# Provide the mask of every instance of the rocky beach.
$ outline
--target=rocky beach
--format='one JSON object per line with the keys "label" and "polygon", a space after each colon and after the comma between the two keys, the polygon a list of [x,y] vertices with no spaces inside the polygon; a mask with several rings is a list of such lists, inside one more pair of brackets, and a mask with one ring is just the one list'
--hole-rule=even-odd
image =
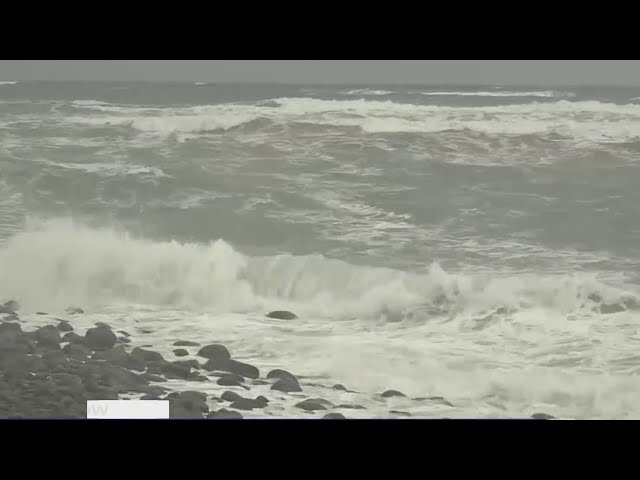
{"label": "rocky beach", "polygon": [[[35,328],[19,317],[17,301],[10,301],[0,306],[3,315],[0,326],[0,418],[86,418],[86,401],[91,400],[170,400],[170,418],[195,419],[221,419],[270,418],[270,410],[279,411],[287,403],[297,414],[292,418],[312,418],[327,419],[368,418],[366,406],[356,403],[361,394],[342,385],[318,385],[281,368],[261,373],[257,367],[234,359],[225,345],[213,343],[204,345],[188,340],[166,340],[177,360],[170,360],[151,348],[131,347],[133,334],[123,330],[113,331],[110,326],[101,322],[79,333],[72,325],[85,312],[77,307],[66,309],[65,318],[58,318],[43,312],[36,313],[41,325]],[[418,403],[433,406],[435,412],[454,405],[439,396],[409,398],[400,391],[389,389],[367,400],[389,404],[389,418],[411,417],[411,413],[400,410],[402,404]],[[294,320],[296,315],[285,310],[267,313],[268,318]],[[326,391],[324,398],[312,397],[304,391],[310,387]],[[532,418],[548,419],[554,417],[543,413],[535,413]]]}

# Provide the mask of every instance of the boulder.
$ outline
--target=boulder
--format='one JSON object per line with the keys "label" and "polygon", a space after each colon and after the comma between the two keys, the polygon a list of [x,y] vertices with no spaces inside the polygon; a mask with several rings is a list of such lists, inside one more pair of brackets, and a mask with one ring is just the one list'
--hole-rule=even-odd
{"label": "boulder", "polygon": [[293,320],[298,318],[297,315],[289,311],[272,311],[270,312],[265,315],[269,318],[285,320]]}
{"label": "boulder", "polygon": [[116,336],[110,329],[103,326],[100,326],[88,329],[85,335],[84,340],[85,345],[92,350],[98,351],[99,350],[109,350],[114,346],[117,340]]}

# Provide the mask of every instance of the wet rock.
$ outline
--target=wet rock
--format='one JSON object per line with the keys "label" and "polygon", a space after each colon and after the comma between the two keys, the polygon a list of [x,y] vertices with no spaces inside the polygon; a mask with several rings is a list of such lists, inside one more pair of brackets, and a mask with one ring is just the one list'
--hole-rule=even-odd
{"label": "wet rock", "polygon": [[118,338],[117,336],[117,341],[122,344],[127,344],[131,343],[131,339],[129,337],[119,336]]}
{"label": "wet rock", "polygon": [[254,380],[252,381],[252,385],[268,385],[271,383],[263,380],[261,380],[257,379],[259,380]]}
{"label": "wet rock", "polygon": [[112,364],[127,368],[132,370],[143,371],[145,370],[144,362],[138,358],[134,357],[127,352],[125,350],[123,346],[117,346],[109,350],[103,351],[97,351],[92,357],[93,359],[106,361]]}
{"label": "wet rock", "polygon": [[53,370],[67,367],[69,363],[67,358],[62,351],[51,351],[43,354],[41,358],[45,363],[49,369]]}
{"label": "wet rock", "polygon": [[393,410],[391,410],[390,413],[391,414],[399,415],[405,417],[411,417],[412,415],[408,412]]}
{"label": "wet rock", "polygon": [[626,311],[626,310],[625,306],[618,304],[602,304],[600,307],[600,312],[603,314],[611,314],[618,313]]}
{"label": "wet rock", "polygon": [[205,403],[207,400],[207,394],[203,392],[190,390],[188,391],[179,392],[178,399],[185,401],[189,401],[201,403]]}
{"label": "wet rock", "polygon": [[170,418],[179,419],[204,419],[203,413],[199,409],[194,406],[189,407],[183,404],[179,404],[172,406],[170,403]]}
{"label": "wet rock", "polygon": [[216,383],[219,385],[224,386],[241,386],[241,382],[245,380],[240,376],[231,374],[226,374],[228,375],[224,375],[218,379]]}
{"label": "wet rock", "polygon": [[319,410],[325,410],[328,408],[318,399],[308,399],[303,401],[296,404],[295,407],[299,408],[303,410],[311,412]]}
{"label": "wet rock", "polygon": [[131,356],[138,359],[146,364],[155,363],[161,363],[165,362],[164,358],[160,353],[148,350],[139,347],[135,347],[131,352]]}
{"label": "wet rock", "polygon": [[334,390],[343,391],[347,391],[346,387],[340,384],[337,384],[332,387]]}
{"label": "wet rock", "polygon": [[39,328],[33,332],[33,336],[37,342],[38,346],[47,347],[58,347],[61,341],[59,330],[56,327],[49,325]]}
{"label": "wet rock", "polygon": [[128,332],[121,330],[120,330],[116,332],[120,334],[123,336],[128,338],[132,336]]}
{"label": "wet rock", "polygon": [[346,419],[346,418],[343,414],[339,413],[329,413],[324,416],[323,419]]}
{"label": "wet rock", "polygon": [[221,399],[228,402],[233,402],[240,399],[245,398],[243,397],[237,393],[232,391],[226,391],[222,394]]}
{"label": "wet rock", "polygon": [[240,398],[231,403],[230,407],[239,410],[251,410],[256,409],[263,408],[267,405],[262,401],[255,399]]}
{"label": "wet rock", "polygon": [[48,313],[46,312],[36,312],[36,315],[43,316],[48,315]]}
{"label": "wet rock", "polygon": [[203,367],[202,366],[198,361],[194,359],[189,359],[191,360],[176,360],[171,363],[173,363],[177,365],[181,365],[194,369],[200,369]]}
{"label": "wet rock", "polygon": [[187,375],[186,380],[192,381],[203,382],[208,382],[209,378],[205,376],[201,375],[196,372],[191,372]]}
{"label": "wet rock", "polygon": [[361,405],[341,404],[334,407],[337,409],[341,409],[339,408],[346,409],[366,409],[365,407]]}
{"label": "wet rock", "polygon": [[221,409],[220,410],[211,412],[208,414],[207,418],[212,419],[243,419],[243,416],[239,412],[231,410]]}
{"label": "wet rock", "polygon": [[84,341],[85,345],[92,350],[107,350],[112,348],[115,344],[117,339],[115,334],[110,329],[103,326],[99,326],[86,330]]}
{"label": "wet rock", "polygon": [[64,342],[68,342],[72,344],[84,344],[85,342],[85,338],[81,336],[74,332],[69,332],[64,335],[63,334],[62,341]]}
{"label": "wet rock", "polygon": [[102,327],[112,330],[112,327],[109,325],[103,322],[97,322],[96,321],[95,326]]}
{"label": "wet rock", "polygon": [[197,355],[206,358],[210,360],[218,361],[222,362],[230,359],[230,354],[228,350],[224,345],[216,344],[213,344],[202,347],[198,352]]}
{"label": "wet rock", "polygon": [[0,305],[0,313],[3,314],[15,315],[17,313],[11,309],[10,309],[3,305]]}
{"label": "wet rock", "polygon": [[532,415],[532,418],[535,419],[546,420],[555,419],[557,418],[553,416],[545,413],[536,413]]}
{"label": "wet rock", "polygon": [[189,346],[199,346],[200,344],[196,342],[180,340],[177,341],[173,343],[173,345],[174,346],[182,347]]}
{"label": "wet rock", "polygon": [[388,390],[384,392],[380,395],[384,398],[397,397],[405,397],[407,396],[398,391],[394,390]]}
{"label": "wet rock", "polygon": [[179,379],[186,380],[190,374],[191,368],[184,365],[176,364],[172,362],[167,362],[161,365],[162,372],[167,379]]}
{"label": "wet rock", "polygon": [[62,350],[65,355],[69,358],[84,360],[91,356],[91,352],[88,348],[81,344],[68,343],[70,344],[65,345]]}
{"label": "wet rock", "polygon": [[297,315],[289,311],[273,311],[268,313],[265,315],[269,318],[285,320],[293,320],[298,318]]}
{"label": "wet rock", "polygon": [[265,406],[267,406],[269,404],[269,400],[265,397],[261,395],[256,398],[256,401],[261,403]]}
{"label": "wet rock", "polygon": [[20,318],[15,314],[11,314],[3,317],[3,321],[12,322],[16,322],[20,321]]}
{"label": "wet rock", "polygon": [[73,331],[73,327],[66,321],[60,321],[57,326],[57,329],[62,332],[68,332]]}
{"label": "wet rock", "polygon": [[159,399],[165,392],[166,391],[164,388],[154,385],[148,387],[144,389],[145,394],[147,395],[151,395]]}
{"label": "wet rock", "polygon": [[160,400],[160,397],[155,395],[147,394],[146,394],[141,397],[140,396],[140,400]]}
{"label": "wet rock", "polygon": [[285,370],[279,369],[275,369],[270,371],[267,375],[266,379],[289,379],[296,383],[299,383],[298,378],[297,380],[296,376]]}
{"label": "wet rock", "polygon": [[189,354],[189,352],[187,350],[183,349],[176,349],[174,350],[173,351],[174,355],[181,357],[188,356]]}
{"label": "wet rock", "polygon": [[146,372],[142,375],[147,381],[158,382],[166,382],[166,379],[158,375],[151,373]]}
{"label": "wet rock", "polygon": [[206,371],[222,371],[232,373],[256,380],[259,376],[259,371],[255,366],[234,360],[229,360],[223,361],[210,359],[203,366]]}
{"label": "wet rock", "polygon": [[302,392],[302,389],[298,383],[289,378],[285,378],[279,380],[272,385],[271,390],[274,390],[286,393]]}
{"label": "wet rock", "polygon": [[84,312],[81,308],[77,307],[70,307],[65,310],[66,313],[71,315],[76,314],[83,314]]}
{"label": "wet rock", "polygon": [[9,310],[12,314],[20,309],[20,306],[18,302],[14,300],[10,300],[1,305],[0,306],[0,313],[7,313],[6,310]]}

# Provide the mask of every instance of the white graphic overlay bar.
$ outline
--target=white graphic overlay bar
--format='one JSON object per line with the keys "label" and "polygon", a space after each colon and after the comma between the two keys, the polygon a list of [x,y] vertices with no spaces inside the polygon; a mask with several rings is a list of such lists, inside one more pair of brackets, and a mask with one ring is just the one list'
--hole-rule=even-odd
{"label": "white graphic overlay bar", "polygon": [[169,419],[169,401],[165,400],[89,400],[87,403],[87,419]]}

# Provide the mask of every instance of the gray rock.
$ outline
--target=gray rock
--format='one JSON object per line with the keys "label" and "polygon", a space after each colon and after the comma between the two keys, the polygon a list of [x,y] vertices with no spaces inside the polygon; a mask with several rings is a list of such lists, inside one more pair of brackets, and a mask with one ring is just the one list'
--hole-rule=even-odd
{"label": "gray rock", "polygon": [[234,360],[218,360],[210,359],[203,366],[206,371],[222,371],[232,373],[256,380],[259,376],[259,371],[255,366]]}
{"label": "gray rock", "polygon": [[48,315],[48,313],[46,312],[36,312],[36,315],[43,316]]}
{"label": "gray rock", "polygon": [[391,409],[390,414],[401,415],[399,416],[410,417],[413,416],[408,412],[393,410],[392,411]]}
{"label": "gray rock", "polygon": [[380,395],[384,398],[397,397],[405,397],[407,396],[398,391],[394,390],[388,390],[384,392]]}
{"label": "gray rock", "polygon": [[221,410],[210,412],[206,418],[213,419],[243,419],[242,415],[239,412],[225,409],[219,409]]}
{"label": "gray rock", "polygon": [[557,418],[553,416],[545,413],[536,413],[532,415],[532,419],[547,420],[555,419]]}
{"label": "gray rock", "polygon": [[131,352],[131,356],[138,359],[146,364],[159,362],[160,363],[165,361],[163,357],[160,353],[148,350],[139,347],[135,347]]}
{"label": "gray rock", "polygon": [[92,357],[93,359],[106,361],[113,364],[133,370],[141,371],[141,372],[145,370],[144,362],[138,358],[136,358],[126,352],[123,346],[117,346],[109,350],[103,351],[97,351]]}
{"label": "gray rock", "polygon": [[361,405],[341,404],[334,407],[337,409],[341,409],[339,408],[346,409],[366,409],[365,407]]}
{"label": "gray rock", "polygon": [[187,350],[183,349],[176,349],[174,350],[173,351],[174,355],[181,357],[188,356],[189,354],[189,352]]}
{"label": "gray rock", "polygon": [[287,379],[291,380],[296,383],[299,383],[298,378],[297,380],[296,376],[285,370],[279,369],[275,369],[270,371],[267,375],[266,379]]}
{"label": "gray rock", "polygon": [[171,363],[173,363],[177,365],[180,365],[188,367],[194,369],[201,369],[202,365],[195,359],[191,359],[189,360],[176,360]]}
{"label": "gray rock", "polygon": [[230,354],[228,350],[224,345],[216,344],[213,344],[202,347],[198,352],[197,355],[206,358],[210,360],[221,361],[226,361],[230,359]]}
{"label": "gray rock", "polygon": [[190,390],[188,391],[179,392],[178,398],[185,401],[191,401],[195,402],[204,403],[207,401],[207,394],[203,392]]}
{"label": "gray rock", "polygon": [[625,306],[618,304],[602,304],[600,307],[600,312],[603,314],[609,314],[618,313],[626,311],[626,310]]}
{"label": "gray rock", "polygon": [[20,306],[18,302],[14,300],[10,300],[1,305],[0,306],[0,313],[8,313],[4,310],[8,310],[12,313],[19,310]]}
{"label": "gray rock", "polygon": [[326,410],[327,408],[317,399],[308,399],[303,401],[296,404],[295,407],[311,412],[319,410]]}
{"label": "gray rock", "polygon": [[119,336],[118,338],[117,336],[117,341],[122,344],[127,344],[131,343],[131,339],[128,337],[123,336]]}
{"label": "gray rock", "polygon": [[112,348],[115,344],[117,340],[116,335],[108,328],[101,326],[91,328],[86,332],[84,342],[87,347],[93,350],[107,350]]}
{"label": "gray rock", "polygon": [[346,419],[346,418],[343,414],[339,413],[329,413],[324,416],[323,419]]}
{"label": "gray rock", "polygon": [[266,314],[267,317],[275,319],[288,320],[293,320],[299,318],[295,314],[289,311],[273,311]]}
{"label": "gray rock", "polygon": [[241,377],[237,375],[231,374],[226,374],[228,375],[224,375],[218,379],[216,383],[219,385],[224,386],[241,386],[241,382],[245,380]]}
{"label": "gray rock", "polygon": [[65,355],[69,358],[84,360],[90,357],[92,352],[88,348],[81,344],[71,343],[65,345],[62,350]]}
{"label": "gray rock", "polygon": [[347,391],[346,387],[340,384],[337,384],[332,387],[334,390],[343,391]]}
{"label": "gray rock", "polygon": [[233,402],[240,399],[245,398],[243,397],[237,393],[232,391],[226,391],[221,395],[221,399],[228,402]]}
{"label": "gray rock", "polygon": [[20,319],[18,315],[14,314],[10,314],[3,317],[3,321],[12,322],[16,321],[20,321]]}
{"label": "gray rock", "polygon": [[94,325],[99,327],[103,327],[112,330],[112,327],[109,325],[103,322],[97,322]]}
{"label": "gray rock", "polygon": [[167,362],[161,365],[162,372],[167,379],[179,379],[186,380],[190,374],[191,368],[184,365],[176,364],[173,362]]}
{"label": "gray rock", "polygon": [[199,346],[200,344],[196,342],[179,340],[173,343],[173,346],[183,347],[188,346]]}
{"label": "gray rock", "polygon": [[72,326],[66,321],[60,321],[57,326],[57,329],[62,332],[69,332],[74,330]]}
{"label": "gray rock", "polygon": [[83,314],[84,312],[81,308],[77,307],[70,307],[65,310],[65,312],[68,314]]}
{"label": "gray rock", "polygon": [[204,382],[208,382],[209,378],[203,375],[201,375],[196,372],[191,372],[187,375],[186,380],[191,381]]}
{"label": "gray rock", "polygon": [[127,337],[127,338],[131,337],[131,333],[130,335],[128,332],[121,330],[117,331],[117,333],[121,334],[123,336]]}
{"label": "gray rock", "polygon": [[81,336],[74,332],[69,332],[64,335],[63,334],[62,341],[64,342],[68,342],[74,344],[84,344],[85,342],[85,338]]}
{"label": "gray rock", "polygon": [[147,381],[160,382],[166,382],[166,379],[158,375],[150,373],[144,373],[143,376]]}
{"label": "gray rock", "polygon": [[56,327],[49,325],[39,328],[33,332],[33,337],[36,339],[38,346],[49,347],[59,347],[61,340],[59,331]]}
{"label": "gray rock", "polygon": [[234,408],[238,410],[251,410],[256,409],[263,408],[267,405],[262,401],[255,399],[240,398],[231,403],[230,408]]}
{"label": "gray rock", "polygon": [[298,383],[293,381],[288,378],[284,378],[286,379],[281,379],[276,382],[272,385],[271,389],[274,390],[286,393],[302,392],[302,389]]}

